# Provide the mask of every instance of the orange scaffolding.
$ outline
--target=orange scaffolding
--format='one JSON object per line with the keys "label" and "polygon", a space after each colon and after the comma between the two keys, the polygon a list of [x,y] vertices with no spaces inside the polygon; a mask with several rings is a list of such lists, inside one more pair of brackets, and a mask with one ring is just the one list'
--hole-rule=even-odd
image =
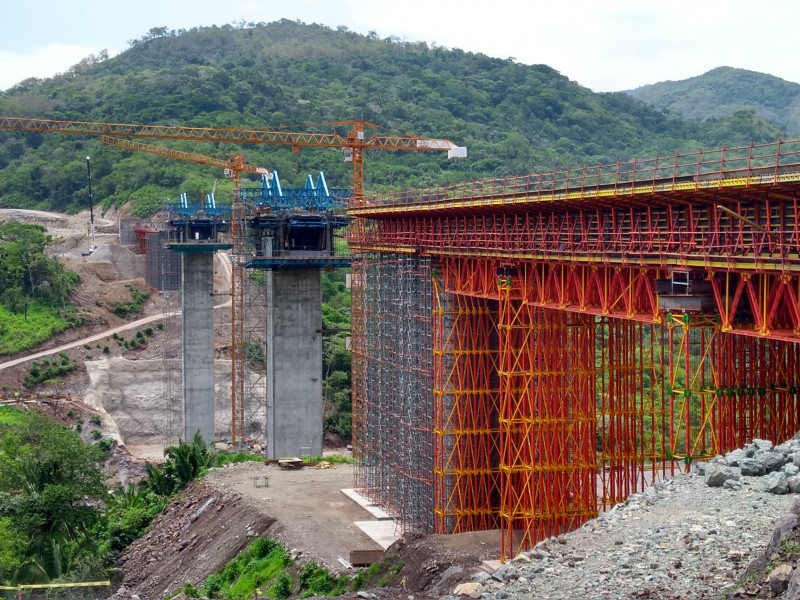
{"label": "orange scaffolding", "polygon": [[593,323],[584,316],[534,307],[523,302],[513,275],[501,276],[499,320],[500,355],[498,375],[500,380],[501,555],[505,558],[530,547],[543,538],[569,531],[597,514],[596,490],[595,405],[592,383],[594,374]]}
{"label": "orange scaffolding", "polygon": [[498,528],[499,524],[500,481],[499,476],[499,384],[497,376],[497,358],[496,302],[464,295],[447,293],[434,277],[434,332],[433,357],[434,431],[435,533],[454,533]]}
{"label": "orange scaffolding", "polygon": [[[357,254],[381,253],[382,260],[429,260],[433,266],[432,344],[417,346],[419,364],[432,359],[430,380],[433,392],[432,413],[424,402],[416,417],[423,423],[430,419],[433,444],[433,486],[416,488],[415,493],[432,493],[433,531],[452,532],[499,526],[504,560],[546,537],[566,531],[696,460],[731,451],[758,436],[781,444],[800,428],[800,139],[773,144],[713,151],[407,192],[363,202],[350,211],[362,220],[349,241]],[[381,352],[360,353],[364,406],[356,417],[359,429],[380,427],[380,414],[392,410],[391,394],[380,390],[395,386],[398,370],[380,370]],[[379,337],[383,316],[358,309],[353,314],[354,326]],[[407,293],[385,302],[393,319],[403,317],[392,305],[409,300]],[[406,461],[397,451],[377,462]],[[362,279],[366,297],[376,286]],[[426,312],[428,298],[416,298]]]}

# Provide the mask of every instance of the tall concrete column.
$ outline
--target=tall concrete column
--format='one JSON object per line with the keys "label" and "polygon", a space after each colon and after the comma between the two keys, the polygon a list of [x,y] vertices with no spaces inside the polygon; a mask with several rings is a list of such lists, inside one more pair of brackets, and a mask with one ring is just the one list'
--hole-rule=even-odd
{"label": "tall concrete column", "polygon": [[267,297],[266,338],[267,382],[267,414],[266,449],[268,458],[297,457],[305,451],[315,456],[322,453],[322,430],[323,410],[322,393],[321,274],[319,269],[300,269],[284,271],[268,271],[266,275]]}
{"label": "tall concrete column", "polygon": [[213,252],[183,252],[183,364],[184,440],[191,441],[198,430],[207,443],[213,443],[215,438],[214,419],[214,340],[213,317]]}

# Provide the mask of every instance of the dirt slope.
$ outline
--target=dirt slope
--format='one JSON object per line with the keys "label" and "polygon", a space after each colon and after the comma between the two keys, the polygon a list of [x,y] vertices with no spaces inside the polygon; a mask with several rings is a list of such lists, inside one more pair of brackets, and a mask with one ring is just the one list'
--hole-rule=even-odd
{"label": "dirt slope", "polygon": [[275,520],[253,509],[239,494],[223,492],[201,481],[192,485],[173,502],[164,513],[155,520],[147,534],[132,545],[121,558],[120,565],[124,570],[123,587],[136,592],[142,600],[156,600],[190,582],[197,585],[210,574],[218,570],[245,548],[253,537],[266,535]]}
{"label": "dirt slope", "polygon": [[[351,550],[374,550],[380,547],[354,525],[354,521],[371,519],[369,513],[341,493],[341,488],[352,486],[352,466],[339,464],[330,469],[283,470],[273,465],[246,463],[215,470],[183,492],[153,524],[149,533],[132,545],[124,554],[119,565],[124,571],[123,589],[116,598],[129,598],[134,592],[142,600],[156,600],[190,582],[197,587],[239,552],[257,535],[279,540],[301,563],[313,561],[341,574],[355,574],[355,570],[347,570],[338,559],[347,559]],[[391,598],[399,594],[405,600],[409,591],[421,598],[444,595],[459,582],[466,580],[477,570],[482,560],[496,558],[499,534],[495,531],[449,536],[410,535],[396,542],[387,552],[381,572],[368,586],[388,585],[390,589],[381,591],[379,597]]]}

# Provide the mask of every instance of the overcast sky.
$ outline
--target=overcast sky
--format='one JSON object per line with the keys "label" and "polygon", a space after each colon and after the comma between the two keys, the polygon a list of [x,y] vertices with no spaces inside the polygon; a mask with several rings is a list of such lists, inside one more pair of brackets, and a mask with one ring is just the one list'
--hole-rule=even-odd
{"label": "overcast sky", "polygon": [[225,24],[236,21],[269,22],[284,18],[332,26],[343,25],[358,33],[376,32],[381,38],[396,36],[409,41],[421,41],[515,60],[525,64],[547,64],[573,80],[596,91],[618,91],[660,81],[686,79],[719,66],[730,66],[768,73],[793,82],[800,82],[800,63],[793,48],[800,23],[800,1],[787,0],[460,0],[105,0],[0,0],[0,91],[28,77],[47,77],[65,70],[87,56],[106,49],[113,55],[128,48],[127,41],[141,36],[154,26],[176,29]]}

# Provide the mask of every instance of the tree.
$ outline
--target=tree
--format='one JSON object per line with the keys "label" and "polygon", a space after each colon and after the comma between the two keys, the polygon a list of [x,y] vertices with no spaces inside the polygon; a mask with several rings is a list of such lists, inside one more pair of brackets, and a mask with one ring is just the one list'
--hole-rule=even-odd
{"label": "tree", "polygon": [[[0,524],[10,522],[12,534],[25,540],[24,558],[16,567],[16,579],[43,581],[62,576],[78,563],[82,558],[91,554],[94,547],[90,530],[101,517],[99,504],[107,495],[100,466],[104,457],[100,447],[84,444],[78,434],[35,413],[24,413],[11,424],[5,424],[9,409],[0,409],[0,516]],[[0,544],[0,561],[4,547]]]}
{"label": "tree", "polygon": [[26,545],[24,536],[14,525],[12,520],[3,516],[0,520],[0,582],[11,581],[14,575],[22,564],[22,558]]}

